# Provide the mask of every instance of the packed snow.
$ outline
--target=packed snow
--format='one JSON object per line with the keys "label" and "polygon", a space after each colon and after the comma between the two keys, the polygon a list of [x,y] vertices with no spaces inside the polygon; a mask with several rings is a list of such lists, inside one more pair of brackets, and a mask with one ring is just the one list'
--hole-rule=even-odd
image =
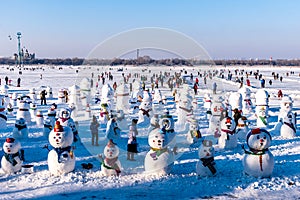
{"label": "packed snow", "polygon": [[[69,88],[76,86],[82,87],[82,81],[85,77],[94,82],[89,86],[85,85],[85,91],[91,92],[91,97],[86,99],[85,106],[77,109],[77,115],[72,117],[77,123],[77,130],[81,141],[73,142],[74,153],[76,157],[75,169],[68,173],[56,176],[49,172],[47,160],[49,151],[51,147],[47,136],[44,136],[43,127],[38,126],[32,116],[32,122],[28,124],[28,138],[19,140],[24,151],[24,158],[23,165],[32,165],[31,169],[9,174],[2,172],[0,176],[0,199],[134,199],[237,199],[298,199],[300,192],[300,155],[300,140],[298,126],[299,119],[296,115],[296,136],[289,139],[283,138],[280,134],[280,130],[275,129],[280,111],[281,100],[278,96],[278,91],[282,89],[283,95],[289,95],[293,101],[293,107],[292,112],[297,112],[300,108],[300,68],[292,67],[256,66],[195,66],[191,67],[181,66],[171,67],[163,66],[41,66],[26,66],[20,70],[13,66],[0,66],[1,89],[5,84],[5,76],[10,80],[7,88],[8,96],[12,97],[13,92],[26,97],[34,87],[37,95],[35,102],[38,109],[45,117],[53,102],[58,105],[57,111],[68,106],[61,98],[61,91],[66,90],[71,96]],[[237,147],[228,149],[220,148],[217,142],[213,143],[216,172],[213,176],[197,176],[196,167],[199,158],[198,151],[199,143],[190,144],[187,139],[186,129],[185,125],[187,121],[177,121],[181,118],[176,111],[176,104],[173,99],[173,93],[166,82],[176,73],[181,73],[180,77],[186,80],[186,84],[174,85],[173,91],[188,85],[192,92],[194,83],[197,77],[199,81],[197,93],[194,97],[197,107],[193,112],[198,122],[199,129],[203,137],[211,134],[209,130],[209,122],[204,105],[204,96],[208,94],[222,96],[225,100],[230,93],[237,92],[241,85],[238,80],[243,77],[243,87],[246,87],[246,74],[251,72],[249,77],[251,93],[250,97],[253,103],[253,111],[245,113],[249,123],[249,130],[256,128],[257,123],[255,113],[255,94],[261,87],[261,81],[254,75],[257,71],[265,81],[265,90],[269,93],[268,125],[266,129],[270,132],[272,139],[269,150],[274,155],[274,167],[271,177],[257,178],[244,173],[242,161],[245,153],[242,146],[247,147],[246,141],[242,139],[237,139]],[[151,174],[145,173],[144,162],[146,156],[150,149],[148,142],[149,129],[142,126],[137,126],[137,140],[139,153],[134,156],[135,161],[127,160],[127,143],[129,129],[125,126],[116,142],[119,148],[119,160],[122,167],[120,175],[104,176],[101,172],[101,166],[99,154],[103,154],[104,149],[107,144],[106,133],[106,124],[99,124],[99,146],[92,145],[90,126],[93,114],[99,120],[101,109],[101,102],[112,99],[101,99],[101,93],[104,89],[102,79],[98,79],[102,72],[111,73],[111,81],[105,74],[105,83],[121,85],[126,78],[127,86],[135,80],[140,82],[144,81],[145,87],[152,91],[151,78],[153,74],[163,77],[163,87],[159,81],[157,86],[166,102],[163,106],[155,110],[160,116],[167,107],[175,120],[176,143],[177,149],[176,159],[169,174]],[[7,138],[12,138],[17,116],[18,105],[13,105],[14,110],[7,114],[7,128],[0,128],[0,159],[4,156],[3,145]],[[47,96],[47,105],[41,105],[39,92],[48,87],[52,87],[53,97]],[[124,111],[127,124],[130,125],[133,118],[138,119],[140,114]],[[118,107],[115,100],[106,103],[113,108]],[[21,78],[20,87],[17,87],[17,78]],[[216,82],[216,94],[213,94],[213,86]],[[275,80],[276,74],[283,77]],[[232,74],[231,80],[228,79],[228,74]],[[203,81],[206,76],[206,85]],[[89,164],[90,168],[83,167]]]}

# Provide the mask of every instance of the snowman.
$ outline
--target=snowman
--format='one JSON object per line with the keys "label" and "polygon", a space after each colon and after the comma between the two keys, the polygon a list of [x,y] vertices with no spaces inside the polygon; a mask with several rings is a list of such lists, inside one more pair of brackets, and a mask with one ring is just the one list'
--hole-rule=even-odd
{"label": "snowman", "polygon": [[66,103],[66,98],[65,93],[66,89],[59,89],[58,92],[58,98],[57,103],[60,104]]}
{"label": "snowman", "polygon": [[30,89],[29,90],[29,94],[28,95],[30,98],[31,99],[34,101],[38,100],[37,99],[36,89],[34,88]]}
{"label": "snowman", "polygon": [[23,118],[29,125],[31,122],[31,115],[29,110],[30,108],[30,106],[28,102],[24,100],[20,100],[19,104],[19,108],[17,112],[16,118]]}
{"label": "snowman", "polygon": [[231,110],[238,109],[239,112],[243,111],[242,110],[242,96],[241,94],[237,92],[232,92],[234,93],[231,93],[228,100],[231,107]]}
{"label": "snowman", "polygon": [[21,149],[21,145],[20,142],[19,142],[13,138],[6,138],[5,143],[4,141],[3,147],[4,155],[1,160],[1,169],[3,173],[8,174],[15,173],[21,170],[22,165],[24,160],[24,150]]}
{"label": "snowman", "polygon": [[134,113],[138,112],[139,109],[138,109],[140,105],[140,103],[139,99],[142,99],[143,97],[143,90],[140,83],[138,81],[134,81],[132,84],[132,92],[131,92],[129,101],[130,105],[130,113],[131,113],[135,114]]}
{"label": "snowman", "polygon": [[163,175],[169,174],[171,171],[174,161],[174,157],[173,152],[169,151],[168,146],[167,148],[168,141],[167,136],[159,129],[154,129],[154,130],[150,132],[148,139],[148,143],[150,146],[150,150],[146,155],[144,163],[145,173]]}
{"label": "snowman", "polygon": [[10,103],[11,103],[13,107],[17,106],[17,100],[18,94],[14,92],[14,93],[11,94]]}
{"label": "snowman", "polygon": [[218,144],[220,149],[232,149],[237,147],[237,136],[235,132],[236,124],[234,120],[230,117],[226,117],[220,122],[221,134],[221,135],[218,140]]}
{"label": "snowman", "polygon": [[220,132],[220,123],[222,116],[223,118],[222,113],[224,112],[225,108],[224,104],[221,102],[223,102],[223,98],[220,96],[215,96],[211,105],[211,112],[212,114],[209,121],[209,127],[208,132],[209,132],[213,133],[215,138],[219,138],[221,133]]}
{"label": "snowman", "polygon": [[247,135],[247,139],[246,139],[249,150],[244,149],[245,153],[242,161],[245,173],[251,176],[258,177],[267,178],[265,177],[270,177],[273,171],[274,165],[274,158],[272,154],[268,149],[270,147],[272,139],[270,134],[267,130],[259,128],[255,128],[257,129],[252,129]]}
{"label": "snowman", "polygon": [[74,170],[75,166],[75,156],[73,150],[71,146],[73,141],[73,135],[72,131],[69,127],[65,126],[65,127],[61,126],[59,121],[57,121],[53,130],[50,132],[49,137],[49,142],[53,148],[48,154],[48,158],[47,160],[48,164],[48,168],[51,174],[57,176],[64,174],[66,174]]}
{"label": "snowman", "polygon": [[116,92],[116,109],[117,111],[121,111],[125,114],[128,114],[129,112],[130,107],[129,102],[129,90],[127,85],[123,83],[122,83],[117,87]]}
{"label": "snowman", "polygon": [[32,121],[36,121],[36,116],[37,108],[37,104],[33,102],[31,103],[30,104],[30,110],[29,110],[31,118],[34,120]]}
{"label": "snowman", "polygon": [[253,112],[253,108],[252,107],[253,105],[251,99],[251,91],[248,87],[242,86],[244,87],[240,88],[238,92],[242,95],[242,110],[244,114],[249,114]]}
{"label": "snowman", "polygon": [[177,109],[176,110],[178,115],[178,119],[176,123],[176,129],[178,130],[185,129],[187,124],[186,122],[189,115],[192,115],[193,111],[192,101],[192,97],[187,93],[186,94],[182,94],[180,95],[180,99],[178,103]]}
{"label": "snowman", "polygon": [[74,105],[79,106],[80,104],[80,87],[78,85],[74,85],[68,88],[69,92],[68,99],[69,99],[68,103],[71,104],[76,104]]}
{"label": "snowman", "polygon": [[43,136],[46,138],[48,138],[50,133],[52,130],[54,126],[52,123],[51,117],[50,119],[48,116],[47,116],[44,121],[43,124]]}
{"label": "snowman", "polygon": [[129,130],[129,128],[127,120],[123,111],[124,110],[117,110],[115,116],[116,114],[116,119],[118,126],[121,130]]}
{"label": "snowman", "polygon": [[61,108],[60,112],[59,113],[59,118],[56,120],[59,121],[61,126],[66,126],[70,127],[73,133],[74,138],[74,142],[80,141],[78,140],[80,139],[78,133],[77,128],[74,121],[70,116],[70,112],[69,109],[65,108]]}
{"label": "snowman", "polygon": [[237,128],[236,127],[236,132],[238,139],[243,140],[247,139],[246,138],[246,136],[248,132],[249,131],[247,118],[244,116],[242,116],[242,117],[238,119]]}
{"label": "snowman", "polygon": [[[174,127],[175,123],[173,118],[172,115],[170,115],[168,110],[166,109],[161,117],[160,121],[159,122],[161,131],[165,134],[168,140],[167,146],[171,148],[175,155],[176,154],[177,154],[176,138],[176,134],[177,134],[174,129]],[[187,134],[187,131],[186,132]]]}
{"label": "snowman", "polygon": [[13,137],[16,139],[27,139],[28,137],[28,130],[26,122],[24,118],[18,118],[20,119],[16,119],[15,125],[13,129]]}
{"label": "snowman", "polygon": [[189,120],[190,125],[190,129],[188,133],[187,134],[187,141],[191,144],[199,143],[198,142],[201,137],[202,137],[199,126],[198,121],[197,119],[193,118]]}
{"label": "snowman", "polygon": [[54,127],[56,119],[57,114],[56,109],[57,109],[57,105],[54,103],[53,103],[50,108],[47,112],[47,117],[50,119],[52,127]]}
{"label": "snowman", "polygon": [[[284,96],[281,101],[280,105],[280,109],[278,117],[278,123],[276,124],[274,129],[280,131],[281,127],[284,123],[284,118],[289,115],[293,115],[292,118],[295,119],[296,119],[296,113],[294,113],[292,112],[293,106],[293,101],[291,97],[289,96]],[[295,125],[296,127],[296,121],[292,121],[294,127]]]}
{"label": "snowman", "polygon": [[201,145],[198,150],[199,161],[197,162],[196,167],[196,172],[198,176],[203,177],[207,176],[211,176],[215,175],[217,171],[216,168],[214,160],[214,152],[213,142],[209,140],[203,140],[202,144]]}
{"label": "snowman", "polygon": [[77,116],[77,109],[78,111],[76,104],[73,102],[69,103],[68,104],[68,108],[71,114],[70,115],[72,119],[75,119]]}
{"label": "snowman", "polygon": [[36,126],[40,128],[42,128],[44,125],[44,120],[42,112],[39,110],[37,110],[36,113],[35,118],[36,122]]}
{"label": "snowman", "polygon": [[269,104],[268,106],[269,100],[269,96],[268,92],[262,89],[260,89],[256,92],[255,96],[256,102],[256,111],[257,123],[257,127],[264,128],[268,127],[268,114]]}
{"label": "snowman", "polygon": [[3,130],[5,130],[7,127],[7,114],[5,110],[5,107],[3,101],[4,101],[2,97],[1,99],[2,96],[3,98],[3,95],[0,95],[0,129]]}
{"label": "snowman", "polygon": [[90,79],[89,79],[85,77],[80,81],[80,97],[82,106],[85,108],[88,102],[89,103],[91,101],[90,97],[91,93],[91,83]]}
{"label": "snowman", "polygon": [[282,123],[280,130],[280,134],[283,138],[292,139],[296,136],[296,127],[294,123],[295,122],[294,115],[292,112],[288,112],[285,117],[284,117],[282,121],[283,121],[283,125]]}
{"label": "snowman", "polygon": [[46,89],[47,95],[46,93],[46,98],[48,98],[52,99],[53,98],[53,94],[52,89],[50,86],[47,86]]}
{"label": "snowman", "polygon": [[109,110],[113,110],[114,109],[113,105],[114,107],[114,91],[112,87],[111,88],[110,84],[107,84],[103,85],[101,93],[101,103],[104,102],[108,104],[108,106]]}
{"label": "snowman", "polygon": [[117,145],[111,140],[109,140],[107,145],[105,146],[104,151],[104,159],[102,155],[99,155],[99,157],[101,161],[101,175],[106,176],[111,176],[113,175],[118,176],[121,172],[121,164],[118,158],[119,154],[119,149]]}
{"label": "snowman", "polygon": [[120,128],[119,128],[115,117],[113,117],[108,121],[106,129],[106,138],[109,140],[117,140],[121,138],[120,133],[121,135],[121,131]]}
{"label": "snowman", "polygon": [[158,113],[162,108],[163,107],[162,102],[162,98],[161,91],[158,89],[154,89],[154,91],[152,92],[154,92],[153,96],[152,107],[154,113]]}
{"label": "snowman", "polygon": [[100,109],[99,122],[103,128],[104,127],[105,127],[108,122],[110,119],[110,112],[108,103],[104,102],[101,102]]}
{"label": "snowman", "polygon": [[138,121],[137,126],[140,127],[146,128],[150,125],[150,121],[152,114],[152,99],[149,93],[149,91],[144,91],[143,98],[141,103],[139,107],[138,117]]}

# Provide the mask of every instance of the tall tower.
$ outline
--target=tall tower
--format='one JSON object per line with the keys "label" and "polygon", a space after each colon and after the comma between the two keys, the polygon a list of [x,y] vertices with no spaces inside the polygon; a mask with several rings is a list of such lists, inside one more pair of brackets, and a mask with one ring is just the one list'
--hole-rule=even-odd
{"label": "tall tower", "polygon": [[139,57],[139,49],[137,49],[137,58],[136,59],[140,58]]}
{"label": "tall tower", "polygon": [[19,67],[21,67],[22,61],[21,45],[21,40],[20,42],[21,36],[21,32],[17,32],[18,44],[18,63]]}

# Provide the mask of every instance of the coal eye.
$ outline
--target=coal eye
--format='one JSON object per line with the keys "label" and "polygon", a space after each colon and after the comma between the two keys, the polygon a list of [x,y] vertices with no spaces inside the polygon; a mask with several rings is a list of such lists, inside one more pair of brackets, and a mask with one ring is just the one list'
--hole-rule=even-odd
{"label": "coal eye", "polygon": [[204,152],[207,152],[207,150],[204,150]]}
{"label": "coal eye", "polygon": [[257,135],[257,139],[260,139],[260,137],[261,136]]}
{"label": "coal eye", "polygon": [[262,137],[265,139],[266,139],[266,136]]}
{"label": "coal eye", "polygon": [[58,138],[61,139],[61,137]]}
{"label": "coal eye", "polygon": [[9,146],[12,147],[12,145]]}

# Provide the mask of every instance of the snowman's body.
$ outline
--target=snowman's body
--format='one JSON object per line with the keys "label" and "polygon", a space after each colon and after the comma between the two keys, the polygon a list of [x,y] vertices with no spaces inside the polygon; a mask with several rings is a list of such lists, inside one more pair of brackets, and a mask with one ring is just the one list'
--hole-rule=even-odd
{"label": "snowman's body", "polygon": [[196,171],[197,175],[203,177],[207,176],[211,176],[215,175],[217,171],[216,169],[216,165],[214,161],[214,147],[212,146],[212,142],[208,140],[203,140],[202,144],[201,145],[198,150],[199,161],[197,162],[196,167]]}
{"label": "snowman's body", "polygon": [[253,112],[253,107],[252,109],[253,105],[251,99],[251,90],[247,87],[243,86],[240,90],[239,88],[239,93],[241,93],[242,97],[242,110],[244,114],[249,114]]}
{"label": "snowman's body", "polygon": [[234,120],[232,118],[228,117],[227,117],[223,119],[220,124],[221,126],[221,135],[218,140],[219,148],[224,149],[232,149],[237,147],[237,136],[235,133],[235,129],[236,125]]}
{"label": "snowman's body", "polygon": [[193,110],[192,101],[191,97],[189,95],[185,96],[184,95],[180,95],[180,99],[178,103],[177,109],[176,110],[178,115],[178,119],[176,123],[176,130],[181,130],[185,128],[185,125],[187,121],[188,117],[188,116],[193,114]]}
{"label": "snowman's body", "polygon": [[44,118],[42,112],[39,110],[37,110],[35,117],[36,125],[37,127],[42,128],[44,125]]}
{"label": "snowman's body", "polygon": [[241,94],[237,92],[232,92],[234,93],[231,93],[228,100],[231,107],[231,110],[238,109],[240,112],[242,109],[242,96]]}
{"label": "snowman's body", "polygon": [[20,142],[19,142],[13,138],[7,138],[3,145],[4,156],[2,157],[1,162],[1,169],[3,173],[8,174],[15,173],[21,170],[22,165],[24,160],[24,153],[21,149],[21,145]]}
{"label": "snowman's body", "polygon": [[47,116],[44,121],[43,124],[43,136],[46,138],[48,138],[50,133],[52,130],[54,126],[50,118]]}
{"label": "snowman's body", "polygon": [[36,121],[36,116],[37,108],[37,104],[33,102],[31,103],[30,104],[30,113],[32,121]]}
{"label": "snowman's body", "polygon": [[123,83],[122,83],[117,87],[116,92],[116,110],[119,111],[119,110],[123,112],[124,114],[128,114],[129,112],[130,107],[129,100],[130,96],[129,95],[129,90],[127,85]]}
{"label": "snowman's body", "polygon": [[68,88],[69,92],[68,99],[70,100],[68,101],[69,105],[71,104],[75,104],[78,108],[80,105],[80,87],[78,85],[74,85]]}
{"label": "snowman's body", "polygon": [[116,113],[116,118],[117,124],[120,129],[124,131],[127,130],[129,130],[129,128],[127,120],[123,111],[124,110],[117,110]]}
{"label": "snowman's body", "polygon": [[199,121],[194,118],[190,120],[190,128],[188,133],[187,134],[187,140],[190,144],[194,144],[197,143],[202,136],[200,130],[198,122]]}
{"label": "snowman's body", "polygon": [[173,153],[169,151],[166,144],[168,143],[165,133],[164,135],[159,129],[155,129],[149,134],[148,141],[148,142],[151,148],[149,152],[146,155],[144,163],[145,173],[155,174],[162,175],[169,174],[171,171],[174,161],[174,157]]}
{"label": "snowman's body", "polygon": [[155,129],[159,129],[160,128],[158,114],[154,114],[151,118],[150,121],[150,125],[148,129],[148,136],[150,132]]}
{"label": "snowman's body", "polygon": [[5,130],[7,127],[7,113],[5,109],[4,103],[1,103],[3,100],[3,98],[1,98],[2,95],[0,95],[0,124],[0,129]]}
{"label": "snowman's body", "polygon": [[75,155],[71,146],[73,141],[73,134],[70,128],[68,127],[63,127],[58,123],[60,122],[56,122],[54,129],[50,132],[49,137],[49,141],[51,145],[54,149],[51,150],[48,154],[48,167],[51,174],[57,176],[68,173],[74,170],[75,166]]}
{"label": "snowman's body", "polygon": [[17,100],[18,94],[14,92],[15,93],[12,93],[10,100],[10,102],[14,108],[15,107],[17,106]]}
{"label": "snowman's body", "polygon": [[296,136],[296,127],[294,123],[295,121],[295,117],[293,113],[291,112],[290,112],[283,118],[282,123],[280,130],[280,134],[283,138],[292,139]]}
{"label": "snowman's body", "polygon": [[28,128],[26,122],[24,118],[18,118],[20,119],[16,119],[15,125],[13,129],[13,137],[16,139],[27,139],[28,137]]}
{"label": "snowman's body", "polygon": [[103,85],[101,93],[101,103],[105,103],[104,102],[108,104],[108,109],[109,107],[108,111],[113,110],[114,110],[114,91],[112,87],[111,88],[110,84],[107,84]]}
{"label": "snowman's body", "polygon": [[23,100],[20,100],[19,104],[19,108],[17,112],[16,118],[21,118],[25,119],[25,120],[29,125],[31,122],[31,115],[29,110],[30,108],[30,106],[28,102]]}
{"label": "snowman's body", "polygon": [[36,89],[34,88],[30,89],[29,88],[29,93],[28,96],[31,97],[29,98],[33,100],[33,102],[37,100],[37,98]]}
{"label": "snowman's body", "polygon": [[103,127],[105,127],[108,122],[110,119],[110,109],[108,105],[108,103],[104,102],[102,102],[101,105],[100,109],[99,122],[102,126]]}
{"label": "snowman's body", "polygon": [[211,116],[212,112],[211,111],[211,107],[212,101],[210,95],[206,93],[204,96],[203,101],[204,101],[203,106],[206,110],[206,116],[207,120],[209,120]]}
{"label": "snowman's body", "polygon": [[237,129],[236,127],[236,132],[238,139],[243,140],[247,139],[246,138],[246,136],[249,130],[247,122],[247,118],[243,116],[244,117],[239,118],[238,120]]}
{"label": "snowman's body", "polygon": [[105,158],[102,158],[101,156],[101,175],[106,176],[110,176],[114,175],[116,176],[120,174],[121,173],[121,169],[122,167],[120,162],[118,158],[119,153],[119,149],[116,145],[111,142],[113,141],[109,141],[109,143],[105,146],[104,150],[104,154]]}
{"label": "snowman's body", "polygon": [[113,118],[109,120],[107,124],[106,131],[106,138],[109,140],[116,140],[120,139],[121,135],[120,136],[121,132],[120,128],[119,128],[115,118]]}
{"label": "snowman's body", "polygon": [[220,132],[220,124],[222,113],[225,109],[225,105],[221,102],[223,102],[223,98],[219,96],[214,98],[212,103],[211,106],[211,112],[212,114],[209,121],[209,132],[213,134],[215,138],[219,138],[221,133]]}
{"label": "snowman's body", "polygon": [[144,127],[145,128],[149,127],[150,123],[150,120],[153,114],[152,111],[152,99],[148,91],[144,91],[143,97],[144,96],[142,101],[139,107],[138,117],[138,121],[137,125],[140,127]]}
{"label": "snowman's body", "polygon": [[273,171],[274,165],[274,158],[272,154],[268,149],[271,143],[271,136],[268,131],[258,128],[250,131],[249,132],[247,136],[247,144],[250,150],[251,151],[245,150],[245,154],[243,158],[243,162],[244,172],[250,176],[266,178],[264,177],[270,177]]}
{"label": "snowman's body", "polygon": [[256,107],[257,127],[264,128],[268,127],[268,118],[269,100],[269,96],[268,92],[262,89],[260,89],[256,92],[255,96],[256,102]]}
{"label": "snowman's body", "polygon": [[90,104],[91,98],[90,100],[91,96],[90,98],[91,92],[91,82],[89,78],[85,77],[80,81],[80,93],[81,105],[82,105],[84,109],[89,102]]}

